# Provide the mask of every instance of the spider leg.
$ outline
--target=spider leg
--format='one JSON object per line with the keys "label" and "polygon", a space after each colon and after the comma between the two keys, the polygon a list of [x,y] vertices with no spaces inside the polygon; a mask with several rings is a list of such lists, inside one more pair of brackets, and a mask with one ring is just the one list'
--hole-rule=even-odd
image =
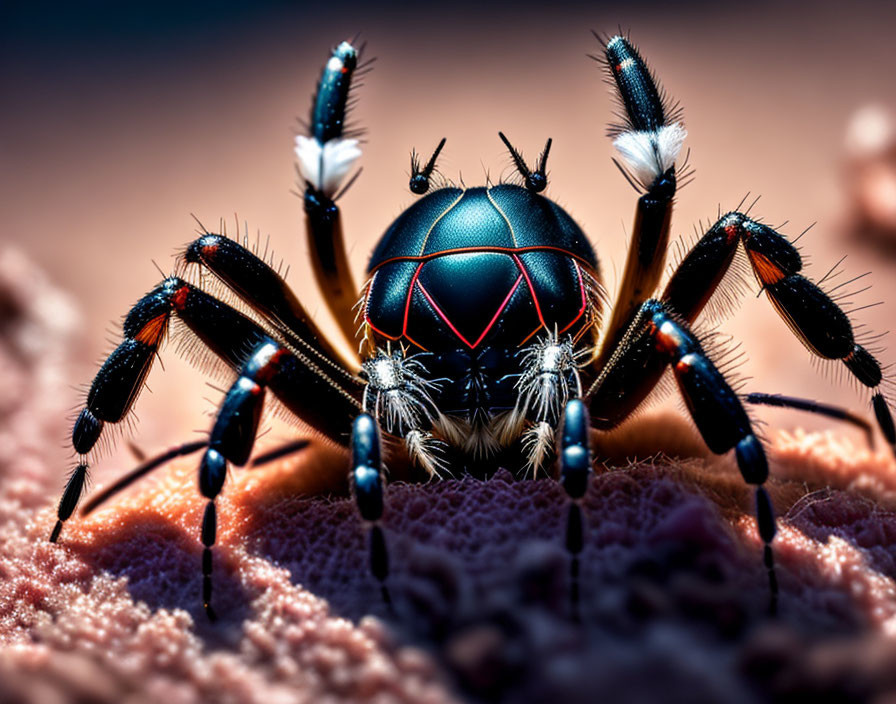
{"label": "spider leg", "polygon": [[[94,448],[106,425],[119,423],[127,416],[142,389],[145,379],[166,335],[172,314],[180,319],[195,337],[231,369],[239,370],[248,352],[271,340],[265,330],[252,320],[178,277],[172,276],[163,281],[139,301],[126,316],[123,327],[124,339],[102,365],[91,386],[85,404],[72,429],[72,443],[80,461],[68,483],[57,513],[58,519],[50,537],[54,543],[58,538],[63,522],[71,516],[82,492],[88,469],[86,456]],[[297,351],[284,361],[292,376],[275,390],[283,403],[303,420],[335,442],[340,442],[344,420],[358,411],[361,384],[332,379],[316,365]],[[309,398],[319,399],[313,408],[309,402]]]}
{"label": "spider leg", "polygon": [[759,534],[764,543],[764,561],[768,574],[770,593],[770,611],[776,611],[778,588],[771,545],[776,531],[774,516],[769,498],[763,486],[769,471],[765,453],[739,398],[705,352],[687,324],[667,302],[649,299],[643,305],[623,337],[619,348],[587,393],[593,425],[607,428],[619,424],[643,399],[667,366],[671,365],[677,384],[692,417],[707,447],[718,455],[734,449],[738,466],[745,481],[756,486],[756,515]]}
{"label": "spider leg", "polygon": [[677,185],[675,163],[686,135],[675,108],[669,104],[649,69],[634,46],[623,36],[614,36],[606,43],[603,62],[608,74],[608,82],[615,86],[620,103],[622,124],[611,126],[610,133],[625,165],[617,164],[634,187],[642,193],[638,199],[626,263],[610,320],[596,359],[597,367],[603,367],[612,355],[633,317],[646,299],[652,295],[662,275],[668,242],[672,208]]}
{"label": "spider leg", "polygon": [[365,412],[358,415],[353,424],[351,444],[352,452],[352,484],[357,505],[362,519],[370,524],[370,564],[371,572],[379,583],[382,597],[386,605],[391,604],[391,597],[385,582],[389,572],[389,561],[385,539],[379,522],[383,512],[382,454],[379,427],[374,417]]}
{"label": "spider leg", "polygon": [[765,405],[777,407],[790,408],[833,418],[855,426],[864,432],[869,446],[873,451],[875,447],[875,437],[872,425],[862,416],[847,409],[823,403],[809,399],[757,392],[750,392],[742,399],[747,403],[757,405]]}
{"label": "spider leg", "polygon": [[840,360],[860,383],[872,390],[872,406],[879,426],[887,441],[896,453],[896,431],[890,410],[880,388],[883,378],[881,365],[864,347],[856,342],[849,318],[832,299],[810,280],[800,274],[802,260],[796,248],[784,237],[771,228],[755,221],[738,212],[732,212],[723,216],[712,226],[684,259],[666,286],[663,299],[673,311],[689,322],[695,320],[729,267],[739,242],[744,247],[756,278],[776,310],[791,330],[811,353],[825,359]]}
{"label": "spider leg", "polygon": [[322,71],[313,101],[309,125],[310,136],[297,136],[296,151],[299,171],[304,189],[304,209],[306,214],[307,240],[316,282],[349,347],[353,347],[356,334],[354,308],[359,290],[355,284],[348,261],[339,208],[335,202],[340,194],[340,185],[361,154],[356,133],[346,129],[346,117],[353,74],[358,67],[359,53],[349,42],[342,42],[333,51]]}
{"label": "spider leg", "polygon": [[[290,344],[324,365],[328,371],[347,379],[355,377],[341,364],[337,363],[341,356],[319,329],[283,278],[267,263],[237,242],[219,234],[206,233],[187,246],[181,258],[185,265],[198,265],[209,272],[274,327]],[[350,359],[348,370],[357,371],[357,359]]]}
{"label": "spider leg", "polygon": [[405,448],[413,463],[423,468],[430,477],[439,476],[446,470],[443,455],[444,446],[432,433],[433,424],[439,416],[439,411],[431,395],[438,385],[429,379],[425,364],[418,359],[426,354],[406,356],[403,348],[389,349],[376,348],[373,354],[362,364],[362,373],[368,381],[362,401],[362,411],[371,413],[390,435],[403,437]]}
{"label": "spider leg", "polygon": [[580,398],[569,400],[564,410],[560,452],[560,481],[570,500],[566,528],[565,545],[571,557],[570,564],[570,602],[573,613],[578,614],[579,594],[579,556],[584,546],[584,519],[580,505],[580,501],[585,493],[592,470],[590,446],[590,421],[586,405]]}
{"label": "spider leg", "polygon": [[[358,410],[359,404],[357,400],[309,365],[309,360],[298,355],[279,342],[267,337],[258,344],[241,368],[237,379],[230,388],[217,414],[199,470],[200,492],[208,499],[201,529],[203,547],[202,572],[203,576],[202,599],[209,618],[215,620],[215,613],[211,605],[212,581],[212,548],[215,542],[217,523],[215,500],[222,489],[226,476],[228,462],[243,467],[250,459],[263,409],[266,389],[270,389],[289,410],[303,418],[315,418],[319,427],[328,430],[331,437],[338,437],[337,427]],[[309,405],[309,398],[318,400],[313,407]]]}

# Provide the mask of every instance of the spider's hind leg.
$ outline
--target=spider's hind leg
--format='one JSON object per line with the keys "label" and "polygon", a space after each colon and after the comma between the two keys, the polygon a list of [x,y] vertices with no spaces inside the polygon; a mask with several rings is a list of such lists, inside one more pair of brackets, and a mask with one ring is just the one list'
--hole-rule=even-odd
{"label": "spider's hind leg", "polygon": [[802,258],[792,243],[770,227],[755,221],[740,212],[732,212],[722,216],[706,233],[681,263],[669,282],[663,294],[663,300],[679,315],[689,322],[696,319],[729,267],[739,242],[744,248],[756,278],[775,309],[791,330],[811,353],[823,359],[840,360],[860,383],[872,391],[872,407],[882,433],[896,454],[896,430],[890,410],[880,388],[883,381],[882,368],[873,355],[855,340],[851,321],[835,302],[814,283],[801,274]]}

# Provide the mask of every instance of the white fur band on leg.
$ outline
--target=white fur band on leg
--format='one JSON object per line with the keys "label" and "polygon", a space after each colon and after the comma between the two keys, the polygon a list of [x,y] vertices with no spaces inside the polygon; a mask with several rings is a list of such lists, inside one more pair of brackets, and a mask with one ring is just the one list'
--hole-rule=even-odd
{"label": "white fur band on leg", "polygon": [[680,152],[688,132],[680,122],[660,127],[657,131],[630,131],[619,134],[613,143],[627,165],[641,184],[647,189],[654,180],[673,165]]}
{"label": "white fur band on leg", "polygon": [[295,151],[298,161],[299,170],[303,178],[326,196],[331,197],[335,194],[344,179],[362,153],[360,148],[358,139],[344,138],[331,139],[322,145],[316,138],[299,135],[296,139]]}

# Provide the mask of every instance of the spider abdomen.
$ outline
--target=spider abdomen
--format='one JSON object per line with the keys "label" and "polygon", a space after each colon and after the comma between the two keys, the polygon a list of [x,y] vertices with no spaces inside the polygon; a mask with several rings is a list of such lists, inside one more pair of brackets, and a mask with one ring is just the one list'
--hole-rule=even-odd
{"label": "spider abdomen", "polygon": [[583,232],[567,213],[550,200],[513,185],[505,184],[489,188],[441,189],[419,200],[393,223],[379,243],[371,259],[369,271],[372,275],[364,305],[364,320],[377,340],[401,340],[423,350],[441,354],[457,347],[470,351],[486,346],[510,349],[518,347],[540,330],[575,333],[592,324],[596,306],[592,284],[597,278],[597,259]]}

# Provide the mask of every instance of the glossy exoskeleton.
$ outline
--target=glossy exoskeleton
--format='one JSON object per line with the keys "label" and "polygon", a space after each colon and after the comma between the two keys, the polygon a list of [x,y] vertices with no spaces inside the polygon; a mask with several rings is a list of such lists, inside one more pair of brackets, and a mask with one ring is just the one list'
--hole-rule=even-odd
{"label": "glossy exoskeleton", "polygon": [[[217,529],[216,498],[223,489],[228,467],[249,462],[268,391],[297,418],[330,440],[352,447],[351,481],[360,514],[370,526],[370,568],[387,600],[388,552],[380,521],[384,507],[383,458],[403,456],[428,476],[508,466],[536,473],[555,465],[569,501],[565,544],[571,556],[572,602],[576,604],[578,560],[585,536],[580,505],[592,470],[590,433],[617,427],[638,407],[669,370],[707,447],[718,455],[732,450],[745,481],[755,486],[756,515],[774,610],[779,593],[771,544],[777,528],[765,484],[769,471],[766,454],[742,403],[770,402],[841,416],[842,411],[804,400],[735,393],[692,328],[737,256],[746,257],[761,288],[796,336],[818,357],[840,361],[871,394],[872,407],[886,441],[896,445],[896,429],[881,389],[882,367],[855,338],[850,320],[827,294],[802,275],[800,254],[783,235],[736,210],[723,215],[703,235],[660,288],[680,167],[675,166],[687,133],[636,49],[622,36],[605,39],[602,63],[619,99],[623,121],[610,129],[624,175],[639,193],[626,266],[607,316],[597,257],[583,231],[563,209],[545,196],[550,139],[532,169],[504,135],[518,181],[471,188],[446,184],[435,169],[444,138],[425,165],[413,153],[410,191],[422,197],[398,217],[376,246],[360,296],[348,263],[337,200],[354,179],[344,183],[361,153],[357,132],[345,125],[351,80],[364,71],[355,48],[345,41],[334,50],[323,70],[312,105],[309,134],[296,137],[296,153],[303,186],[309,250],[316,280],[344,338],[360,345],[358,356],[344,359],[318,328],[280,276],[248,249],[226,236],[206,232],[186,248],[178,270],[139,301],[124,320],[124,339],[99,370],[73,429],[72,444],[80,459],[64,492],[51,538],[54,542],[79,501],[87,474],[87,458],[108,423],[120,423],[131,409],[174,316],[236,375],[206,440],[189,443],[144,464],[87,502],[85,513],[172,456],[203,450],[198,485],[207,502],[202,525],[202,602],[212,618],[212,551]],[[192,268],[214,278],[253,310],[251,318],[209,295],[185,276]],[[254,462],[305,446],[302,440]]]}

